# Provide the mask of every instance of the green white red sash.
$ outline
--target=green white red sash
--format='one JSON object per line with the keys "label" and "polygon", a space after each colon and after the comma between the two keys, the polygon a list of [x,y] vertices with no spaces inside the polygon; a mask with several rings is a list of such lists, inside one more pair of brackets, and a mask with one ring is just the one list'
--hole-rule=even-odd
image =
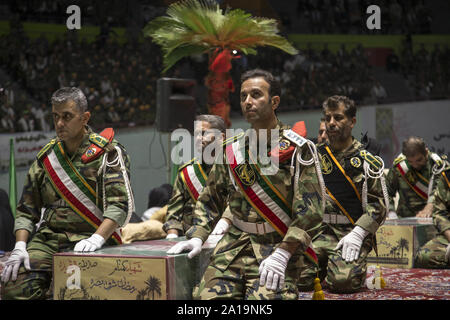
{"label": "green white red sash", "polygon": [[180,173],[181,178],[194,201],[197,201],[199,195],[203,189],[206,185],[207,176],[203,170],[200,163],[194,159],[193,163],[188,165],[181,170]]}
{"label": "green white red sash", "polygon": [[[267,176],[261,174],[258,164],[251,164],[247,161],[244,153],[239,147],[240,143],[237,141],[226,146],[226,155],[232,179],[241,191],[245,198],[258,214],[274,228],[281,236],[285,236],[292,220],[289,215],[293,210],[285,198],[270,181]],[[304,254],[313,262],[317,264],[318,260],[314,250],[309,246]]]}
{"label": "green white red sash", "polygon": [[[96,229],[99,227],[103,220],[103,214],[96,204],[97,200],[97,194],[75,168],[65,152],[61,142],[57,142],[50,150],[43,155],[40,159],[49,178],[58,193],[69,205],[76,213]],[[122,242],[119,230],[112,234],[112,238],[120,245]]]}
{"label": "green white red sash", "polygon": [[406,160],[404,160],[395,165],[397,166],[396,167],[399,172],[409,186],[422,198],[426,200],[428,199],[428,187],[429,181],[421,175],[416,172],[415,173],[416,178],[417,176],[417,180],[415,184],[414,184],[408,179],[407,174],[411,169],[410,166]]}

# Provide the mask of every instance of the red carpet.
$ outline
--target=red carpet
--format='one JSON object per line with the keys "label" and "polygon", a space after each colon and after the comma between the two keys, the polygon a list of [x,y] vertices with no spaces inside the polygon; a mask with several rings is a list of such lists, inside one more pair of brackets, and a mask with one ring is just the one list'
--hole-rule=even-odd
{"label": "red carpet", "polygon": [[[450,300],[450,270],[412,269],[394,269],[382,267],[382,274],[386,284],[385,289],[374,290],[370,290],[366,288],[360,292],[351,294],[336,294],[328,292],[326,288],[324,288],[325,299],[328,300]],[[310,292],[301,292],[298,300],[310,300],[312,296],[312,291]]]}

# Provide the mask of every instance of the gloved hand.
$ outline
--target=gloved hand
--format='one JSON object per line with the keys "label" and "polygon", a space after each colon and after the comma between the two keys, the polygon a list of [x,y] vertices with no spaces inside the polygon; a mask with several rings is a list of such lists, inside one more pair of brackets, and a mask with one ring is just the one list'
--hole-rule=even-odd
{"label": "gloved hand", "polygon": [[94,233],[90,238],[79,241],[75,246],[74,251],[83,252],[92,252],[101,248],[105,242],[105,240],[101,235]]}
{"label": "gloved hand", "polygon": [[338,244],[334,250],[336,250],[342,247],[342,258],[347,262],[351,262],[358,259],[360,251],[364,238],[370,233],[357,225],[353,230],[341,239]]}
{"label": "gloved hand", "polygon": [[398,217],[395,211],[389,211],[388,214],[387,219],[398,219]]}
{"label": "gloved hand", "polygon": [[173,233],[169,233],[168,235],[167,233],[166,239],[171,239],[176,238],[179,236],[177,234]]}
{"label": "gloved hand", "polygon": [[450,244],[448,244],[446,248],[445,260],[446,260],[449,265],[450,265]]}
{"label": "gloved hand", "polygon": [[285,275],[285,271],[289,260],[292,254],[282,248],[277,248],[271,255],[261,262],[259,269],[260,279],[260,286],[264,286],[265,283],[267,289],[275,291],[278,289],[282,289],[284,285]]}
{"label": "gloved hand", "polygon": [[218,235],[225,234],[228,230],[230,228],[230,224],[228,223],[227,219],[223,218],[221,218],[216,225],[214,229],[211,234],[214,235]]}
{"label": "gloved hand", "polygon": [[30,266],[29,255],[26,249],[26,241],[17,241],[13,250],[10,256],[6,262],[5,262],[3,271],[1,276],[1,280],[6,283],[11,279],[12,281],[16,281],[19,268],[23,261],[24,266],[26,270],[30,270]]}
{"label": "gloved hand", "polygon": [[197,255],[201,252],[203,241],[199,238],[192,238],[192,239],[185,241],[183,241],[179,242],[172,247],[166,252],[169,254],[178,254],[184,251],[190,250],[189,251],[188,258],[190,259]]}

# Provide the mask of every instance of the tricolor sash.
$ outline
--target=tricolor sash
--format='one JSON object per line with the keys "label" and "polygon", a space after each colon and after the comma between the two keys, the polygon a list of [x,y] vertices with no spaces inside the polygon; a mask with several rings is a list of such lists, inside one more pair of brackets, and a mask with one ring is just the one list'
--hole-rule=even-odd
{"label": "tricolor sash", "polygon": [[270,181],[268,177],[260,174],[260,169],[257,165],[249,163],[246,159],[246,152],[239,149],[239,140],[226,146],[226,155],[231,175],[236,184],[242,192],[245,198],[254,209],[281,235],[284,236],[291,222],[289,214],[292,210],[286,199],[281,194]]}
{"label": "tricolor sash", "polygon": [[[267,176],[261,174],[259,166],[253,160],[251,165],[246,159],[249,159],[248,151],[240,149],[239,145],[239,141],[226,145],[226,155],[229,167],[229,171],[232,178],[235,183],[244,196],[247,201],[262,218],[270,224],[281,236],[285,236],[292,220],[289,215],[293,210],[283,195],[280,193]],[[304,253],[313,263],[318,264],[318,258],[312,247],[308,247]]]}
{"label": "tricolor sash", "polygon": [[[321,165],[327,193],[353,225],[363,213],[361,196],[354,183],[334,156],[328,145],[323,144],[317,148],[321,158]],[[357,168],[362,165],[362,160],[356,156],[350,160],[353,166]]]}
{"label": "tricolor sash", "polygon": [[[39,157],[39,159],[43,165],[45,171],[56,191],[78,215],[96,229],[99,227],[103,220],[103,216],[102,212],[97,205],[97,195],[96,193],[73,165],[66,153],[61,142],[57,142],[53,139],[52,147],[48,148],[46,152]],[[118,244],[122,243],[120,231],[117,231],[112,234],[112,237]]]}
{"label": "tricolor sash", "polygon": [[207,176],[202,168],[200,163],[195,159],[193,159],[191,164],[187,165],[180,170],[180,174],[181,178],[193,200],[197,202],[199,195],[205,186],[206,186]]}
{"label": "tricolor sash", "polygon": [[429,180],[424,177],[416,171],[412,171],[410,166],[406,159],[396,164],[395,166],[398,171],[402,177],[405,181],[416,194],[423,199],[426,200],[428,199],[428,190]]}

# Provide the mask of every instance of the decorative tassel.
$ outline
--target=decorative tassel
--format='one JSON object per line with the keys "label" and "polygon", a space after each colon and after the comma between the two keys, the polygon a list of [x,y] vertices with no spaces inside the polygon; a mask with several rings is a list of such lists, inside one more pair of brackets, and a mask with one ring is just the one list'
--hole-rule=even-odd
{"label": "decorative tassel", "polygon": [[383,280],[381,269],[379,265],[377,265],[376,268],[374,281],[376,284],[379,277],[380,289],[384,289],[386,285],[384,278]]}
{"label": "decorative tassel", "polygon": [[371,276],[366,280],[366,284],[369,289],[384,289],[386,286],[385,280],[383,279],[381,270],[380,266],[377,265],[375,270],[372,276]]}
{"label": "decorative tassel", "polygon": [[324,293],[322,290],[321,283],[320,285],[320,280],[317,276],[314,280],[314,292],[312,298],[312,300],[325,300]]}

